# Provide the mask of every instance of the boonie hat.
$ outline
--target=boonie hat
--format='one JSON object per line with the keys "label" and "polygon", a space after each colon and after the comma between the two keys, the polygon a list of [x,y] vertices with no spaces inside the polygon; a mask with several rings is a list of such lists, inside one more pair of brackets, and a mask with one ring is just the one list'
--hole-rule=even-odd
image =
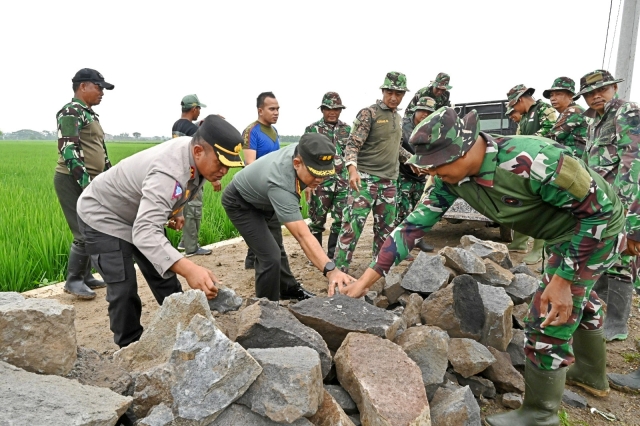
{"label": "boonie hat", "polygon": [[386,89],[402,91],[410,91],[407,87],[407,80],[405,74],[398,72],[387,72],[383,85],[379,89]]}
{"label": "boonie hat", "polygon": [[447,73],[441,72],[439,73],[438,73],[434,81],[431,82],[431,85],[434,87],[445,90],[449,90],[453,87],[449,85],[450,81],[450,77]]}
{"label": "boonie hat", "polygon": [[189,108],[198,107],[205,108],[206,106],[205,104],[200,102],[196,94],[191,94],[183,97],[181,104],[184,107],[191,107]]}
{"label": "boonie hat", "polygon": [[72,82],[90,82],[97,85],[102,88],[108,90],[114,89],[114,85],[106,82],[102,74],[96,70],[88,68],[84,68],[79,70],[72,79]]}
{"label": "boonie hat", "polygon": [[584,75],[580,80],[580,93],[579,91],[573,99],[577,99],[579,96],[592,91],[600,87],[618,83],[624,81],[623,79],[615,79],[612,74],[605,70],[596,70]]}
{"label": "boonie hat", "polygon": [[243,167],[244,163],[240,156],[242,148],[243,139],[240,133],[234,126],[218,115],[210,115],[205,118],[193,137],[200,137],[212,146],[220,162],[227,167]]}
{"label": "boonie hat", "polygon": [[508,118],[513,111],[514,111],[512,107],[509,107],[509,102],[505,102],[505,106],[506,110],[505,114]]}
{"label": "boonie hat", "polygon": [[478,137],[479,132],[478,115],[476,110],[472,110],[463,119],[459,119],[454,109],[449,107],[442,107],[420,123],[413,132],[409,142],[415,149],[415,154],[406,162],[421,168],[430,169],[453,162],[468,152]]}
{"label": "boonie hat", "polygon": [[328,92],[323,96],[322,103],[319,108],[325,107],[331,109],[347,109],[342,103],[340,96],[337,92]]}
{"label": "boonie hat", "polygon": [[555,79],[553,83],[551,88],[543,91],[543,96],[548,99],[550,98],[551,91],[564,90],[570,92],[572,96],[575,96],[574,100],[579,98],[580,96],[576,96],[575,89],[575,81],[568,77],[560,77]]}
{"label": "boonie hat", "polygon": [[327,177],[335,174],[334,159],[336,153],[334,145],[327,136],[317,133],[307,133],[300,138],[297,149],[309,173],[316,177]]}
{"label": "boonie hat", "polygon": [[433,112],[435,112],[435,107],[436,103],[434,99],[430,97],[420,97],[414,108],[414,110],[423,110]]}
{"label": "boonie hat", "polygon": [[516,103],[520,97],[526,94],[531,95],[535,92],[535,88],[528,88],[522,84],[518,84],[509,90],[507,94],[508,99],[509,103],[508,102],[508,107],[513,107]]}

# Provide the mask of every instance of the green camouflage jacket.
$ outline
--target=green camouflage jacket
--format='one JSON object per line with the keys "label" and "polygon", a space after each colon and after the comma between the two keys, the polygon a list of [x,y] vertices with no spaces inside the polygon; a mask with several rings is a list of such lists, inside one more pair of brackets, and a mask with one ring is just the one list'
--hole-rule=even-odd
{"label": "green camouflage jacket", "polygon": [[336,174],[340,174],[342,172],[344,165],[344,153],[347,141],[352,127],[340,120],[334,125],[326,123],[323,118],[307,126],[304,133],[319,133],[328,137],[334,144],[336,148],[336,156],[334,160],[335,170],[336,168]]}
{"label": "green camouflage jacket", "polygon": [[587,134],[587,124],[584,115],[584,108],[574,103],[561,113],[556,122],[546,137],[556,141],[564,145],[572,150],[574,155],[578,158],[582,158],[585,149]]}
{"label": "green camouflage jacket", "polygon": [[594,248],[594,241],[619,234],[624,226],[623,209],[612,188],[599,175],[571,156],[566,148],[544,138],[528,136],[506,136],[495,139],[481,132],[486,144],[486,152],[479,173],[454,185],[444,183],[437,175],[415,210],[389,235],[378,256],[371,266],[378,274],[385,275],[393,264],[399,264],[416,244],[439,220],[458,197],[457,191],[472,195],[463,198],[474,206],[477,198],[482,205],[479,211],[499,223],[509,225],[518,230],[531,228],[531,235],[537,238],[542,235],[551,244],[569,242],[562,265],[558,268],[556,274],[570,281],[586,263]]}
{"label": "green camouflage jacket", "polygon": [[450,93],[447,89],[441,96],[437,97],[433,95],[432,90],[433,89],[432,84],[417,91],[411,100],[407,107],[404,115],[405,119],[408,118],[412,118],[415,112],[415,107],[421,97],[430,97],[435,100],[436,104],[434,109],[437,110],[444,106],[451,106],[449,98],[450,98]]}
{"label": "green camouflage jacket", "polygon": [[638,104],[619,99],[614,99],[606,104],[603,116],[598,117],[595,111],[590,108],[585,114],[588,126],[588,134],[586,150],[583,158],[588,165],[602,176],[612,185],[616,188],[619,197],[627,210],[626,225],[627,237],[635,241],[640,241],[640,185],[640,108]]}
{"label": "green camouflage jacket", "polygon": [[[83,128],[90,125],[94,121],[99,122],[99,118],[97,114],[81,100],[74,98],[68,103],[57,113],[58,150],[66,166],[81,187],[84,188],[90,183],[91,178],[85,166],[85,160],[80,133]],[[103,139],[102,144],[104,151],[105,162],[103,171],[108,170],[111,166],[107,153],[106,146]]]}
{"label": "green camouflage jacket", "polygon": [[557,116],[556,110],[550,105],[538,99],[531,107],[527,113],[523,115],[519,124],[520,135],[529,135],[546,137],[556,122]]}

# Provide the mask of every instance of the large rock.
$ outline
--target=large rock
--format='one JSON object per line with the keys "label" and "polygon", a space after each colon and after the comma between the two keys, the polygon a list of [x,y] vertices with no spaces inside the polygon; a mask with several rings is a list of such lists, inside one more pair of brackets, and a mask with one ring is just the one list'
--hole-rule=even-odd
{"label": "large rock", "polygon": [[26,299],[17,293],[0,293],[0,360],[24,369],[31,372],[64,376],[71,370],[76,360],[76,332],[74,324],[75,316],[74,306],[64,305],[53,299]]}
{"label": "large rock", "polygon": [[401,318],[388,311],[373,306],[360,299],[355,299],[339,294],[332,297],[315,297],[300,302],[290,307],[291,312],[304,324],[318,332],[323,338],[331,350],[336,351],[340,346],[348,333],[353,332],[369,333],[392,341],[404,323]]}
{"label": "large rock", "polygon": [[475,277],[480,283],[488,285],[503,287],[510,285],[514,278],[514,274],[507,269],[501,267],[501,266],[489,259],[482,259],[487,271],[483,274],[475,275]]}
{"label": "large rock", "polygon": [[208,300],[209,309],[212,311],[216,311],[222,313],[230,311],[235,311],[239,309],[243,301],[242,297],[238,296],[233,289],[225,287],[220,287],[218,291],[216,298]]}
{"label": "large rock", "polygon": [[505,408],[517,409],[521,407],[523,402],[523,396],[518,394],[512,393],[504,393],[501,400],[502,404]]}
{"label": "large rock", "polygon": [[524,330],[525,326],[525,317],[527,316],[529,309],[529,305],[525,303],[521,304],[515,305],[513,311],[513,326],[520,329]]}
{"label": "large rock", "polygon": [[237,343],[231,341],[208,319],[198,314],[191,321],[187,327],[177,337],[169,362],[174,369],[171,391],[173,398],[172,410],[178,424],[205,424],[214,420],[221,412],[244,393],[263,370],[253,357]]}
{"label": "large rock", "polygon": [[480,408],[469,387],[464,387],[449,393],[444,397],[438,398],[438,392],[434,398],[437,402],[431,409],[432,426],[481,426]]}
{"label": "large rock", "polygon": [[485,320],[485,313],[477,282],[470,275],[460,275],[453,280],[451,285],[430,295],[422,304],[421,318],[424,324],[439,327],[448,332],[451,337],[464,337],[479,340],[482,336]]}
{"label": "large rock", "polygon": [[492,381],[498,390],[503,393],[524,393],[525,385],[523,376],[516,370],[512,364],[511,358],[508,353],[499,351],[491,347],[487,348],[496,359],[496,362],[486,368],[482,373],[483,376]]}
{"label": "large rock", "polygon": [[512,338],[512,315],[514,304],[503,288],[478,284],[480,294],[484,308],[485,321],[480,342],[486,346],[491,346],[501,351],[505,351]]}
{"label": "large rock", "polygon": [[421,371],[423,383],[425,386],[442,383],[448,364],[448,348],[449,336],[441,329],[437,327],[425,326],[410,328],[397,338],[396,342],[415,363],[417,364]]}
{"label": "large rock", "polygon": [[249,349],[249,353],[253,356],[263,369],[260,375],[237,402],[247,406],[253,411],[276,422],[291,423],[303,417],[307,417],[316,413],[323,400],[324,389],[323,387],[319,356],[313,349],[306,347],[292,347],[286,348]]}
{"label": "large rock", "polygon": [[510,270],[513,274],[522,273],[530,276],[534,278],[538,278],[539,274],[536,273],[531,270],[525,263],[521,263],[521,264],[515,266],[511,268],[510,269]]}
{"label": "large rock", "polygon": [[358,406],[363,424],[378,425],[430,425],[429,407],[420,369],[403,351],[398,345],[373,335],[350,332],[335,355],[335,360],[338,378],[341,384],[349,393]]}
{"label": "large rock", "polygon": [[384,281],[384,286],[382,294],[386,296],[390,304],[393,304],[397,302],[399,297],[405,293],[405,291],[402,287],[402,277],[398,274],[394,272],[390,272],[385,276]]}
{"label": "large rock", "polygon": [[455,371],[465,377],[469,377],[477,374],[483,371],[490,365],[496,362],[495,358],[487,348],[481,344],[473,340],[465,338],[454,338],[449,340],[448,353],[448,358],[452,365]]}
{"label": "large rock", "polygon": [[346,390],[338,385],[324,385],[325,389],[337,402],[344,411],[348,415],[359,413],[356,404]]}
{"label": "large rock", "polygon": [[169,364],[161,364],[141,373],[137,374],[134,385],[133,400],[133,411],[137,418],[142,418],[150,415],[150,411],[154,406],[164,403],[170,406],[173,406],[173,397],[171,393],[174,371],[173,366]]}
{"label": "large rock", "polygon": [[422,324],[420,315],[423,302],[423,298],[417,293],[411,293],[406,299],[405,309],[403,311],[402,316],[407,326],[407,328]]}
{"label": "large rock", "polygon": [[138,422],[136,426],[174,426],[174,417],[170,407],[162,403],[150,409],[148,416]]}
{"label": "large rock", "polygon": [[[233,404],[224,411],[221,415],[217,417],[215,421],[207,426],[275,426],[282,425],[283,423],[275,422],[252,411],[248,407],[238,404]],[[290,424],[293,426],[309,426],[313,425],[307,418],[302,418]]]}
{"label": "large rock", "polygon": [[65,377],[76,380],[82,384],[108,388],[117,393],[123,395],[131,395],[133,392],[133,378],[129,373],[118,365],[110,358],[101,355],[95,350],[82,347],[77,347],[77,359],[72,369]]}
{"label": "large rock", "polygon": [[320,357],[323,378],[327,376],[331,368],[332,362],[332,357],[327,345],[320,334],[311,328],[304,325],[287,309],[265,299],[262,299],[256,303],[244,309],[240,313],[235,341],[247,349],[252,348],[269,348],[303,346],[309,347],[315,350]]}
{"label": "large rock", "polygon": [[448,284],[449,277],[449,273],[444,265],[445,260],[442,256],[436,255],[428,255],[424,252],[420,252],[413,262],[408,267],[401,284],[403,288],[412,292],[419,292],[427,295],[439,290]]}
{"label": "large rock", "polygon": [[494,384],[489,380],[485,378],[477,376],[471,376],[466,378],[456,372],[456,378],[460,386],[468,386],[476,398],[485,397],[483,398],[494,399],[496,396],[496,389]]}
{"label": "large rock", "polygon": [[524,367],[526,361],[526,357],[524,352],[525,340],[525,334],[523,330],[513,330],[513,335],[512,339],[507,348],[507,352],[510,356],[511,362],[514,367]]}
{"label": "large rock", "polygon": [[202,315],[210,321],[214,321],[205,296],[201,290],[190,290],[183,293],[177,293],[165,298],[162,305],[153,318],[139,340],[116,352],[113,357],[124,368],[130,371],[144,371],[168,361],[178,333],[185,329],[195,315]]}
{"label": "large rock", "polygon": [[536,291],[539,283],[538,279],[526,274],[516,273],[511,284],[505,288],[506,291],[513,301],[514,305],[525,303],[530,303],[532,298]]}
{"label": "large rock", "polygon": [[445,258],[445,265],[462,274],[483,274],[487,271],[482,260],[482,259],[473,253],[458,247],[446,247],[439,251],[439,254]]}
{"label": "large rock", "polygon": [[313,416],[309,417],[309,421],[316,426],[354,426],[354,424],[341,407],[328,391],[324,390],[323,395],[323,399],[321,404],[317,411]]}
{"label": "large rock", "polygon": [[466,250],[474,254],[483,259],[491,260],[504,268],[512,268],[508,247],[504,244],[486,240],[481,240],[474,236],[470,235],[465,235],[460,240],[462,247]]}
{"label": "large rock", "polygon": [[2,404],[0,411],[0,425],[61,425],[92,426],[113,426],[121,415],[125,412],[131,403],[132,398],[119,395],[106,388],[83,385],[76,381],[52,375],[40,375],[28,372],[9,364],[0,361],[0,400]]}

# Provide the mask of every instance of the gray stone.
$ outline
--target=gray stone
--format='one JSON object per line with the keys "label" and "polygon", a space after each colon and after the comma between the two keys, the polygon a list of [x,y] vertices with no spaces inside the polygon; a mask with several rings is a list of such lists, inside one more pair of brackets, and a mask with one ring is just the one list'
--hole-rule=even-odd
{"label": "gray stone", "polygon": [[562,399],[563,403],[567,404],[567,405],[579,408],[587,408],[587,399],[582,396],[567,389],[563,391]]}
{"label": "gray stone", "polygon": [[464,387],[449,393],[446,397],[438,398],[437,404],[434,404],[431,410],[432,426],[481,426],[480,408],[469,387]]}
{"label": "gray stone", "polygon": [[377,295],[373,300],[373,305],[382,309],[385,309],[389,306],[389,302],[387,297],[383,295]]}
{"label": "gray stone", "polygon": [[212,421],[227,407],[244,393],[259,375],[263,368],[237,343],[231,341],[208,319],[197,313],[184,331],[178,334],[170,359],[170,363],[174,369],[171,391],[173,398],[172,410],[178,424],[205,424]]}
{"label": "gray stone", "polygon": [[51,374],[63,376],[69,373],[76,360],[76,332],[74,324],[75,316],[75,310],[73,306],[63,304],[53,299],[26,299],[15,293],[1,293],[2,297],[0,304],[0,360],[16,366],[28,371],[43,374]]}
{"label": "gray stone", "polygon": [[322,379],[319,356],[313,349],[306,347],[289,347],[287,348],[250,349],[249,352],[262,367],[262,372],[237,402],[247,406],[256,413],[269,418],[276,422],[291,423],[303,417],[307,417],[316,413],[323,400],[324,389],[322,383]]}
{"label": "gray stone", "polygon": [[514,329],[512,339],[507,348],[507,352],[510,356],[511,362],[514,367],[524,367],[526,361],[526,357],[524,353],[525,339],[525,334],[523,330]]}
{"label": "gray stone", "polygon": [[174,371],[172,366],[168,364],[161,364],[141,373],[138,373],[135,379],[133,395],[133,411],[137,418],[142,418],[149,415],[150,411],[154,406],[164,403],[173,406],[173,397],[171,391],[171,387]]}
{"label": "gray stone", "polygon": [[420,315],[423,302],[423,298],[417,293],[411,293],[406,299],[406,304],[402,316],[407,326],[407,328],[422,324]]}
{"label": "gray stone", "polygon": [[324,390],[322,403],[315,414],[309,417],[309,421],[316,426],[354,426],[354,424],[341,407],[328,391]]}
{"label": "gray stone", "polygon": [[525,327],[525,322],[524,320],[529,310],[529,305],[525,303],[521,304],[515,305],[513,311],[513,326],[523,330]]}
{"label": "gray stone", "polygon": [[233,289],[225,287],[218,288],[218,293],[216,298],[208,300],[209,309],[212,311],[216,311],[222,313],[230,311],[235,311],[239,309],[243,301],[242,297],[238,296]]}
{"label": "gray stone", "polygon": [[437,326],[448,332],[451,337],[464,337],[479,340],[482,336],[485,320],[485,313],[477,282],[470,275],[460,275],[453,280],[451,285],[432,294],[423,302],[421,316],[423,324]]}
{"label": "gray stone", "polygon": [[389,341],[370,334],[356,333],[349,333],[335,356],[335,360],[338,378],[341,384],[349,393],[358,406],[362,423],[366,425],[430,425],[429,406],[419,367],[403,351],[399,346]]}
{"label": "gray stone", "polygon": [[512,409],[517,409],[521,407],[523,402],[523,399],[521,395],[513,393],[506,393],[502,395],[501,403],[504,407]]}
{"label": "gray stone", "polygon": [[490,399],[494,399],[496,396],[496,389],[493,383],[489,380],[485,378],[477,376],[471,376],[466,378],[459,374],[457,374],[457,379],[460,386],[469,386],[474,396],[478,398],[482,397]]}
{"label": "gray stone", "polygon": [[62,425],[93,426],[112,426],[131,404],[132,398],[119,395],[106,388],[83,385],[74,380],[52,375],[41,375],[25,371],[12,365],[0,361],[0,399],[2,406],[0,413],[0,425]]}
{"label": "gray stone", "polygon": [[[252,411],[247,407],[237,404],[233,404],[226,409],[222,414],[217,417],[213,423],[208,424],[208,426],[276,426],[281,425],[284,423],[275,422]],[[313,425],[307,418],[301,418],[290,424],[293,426],[309,426]]]}
{"label": "gray stone", "polygon": [[523,376],[516,370],[512,364],[510,355],[508,353],[499,351],[491,347],[487,348],[496,359],[496,362],[485,369],[482,373],[483,376],[492,381],[498,390],[503,393],[524,393],[525,385]]}
{"label": "gray stone", "polygon": [[327,392],[334,398],[344,411],[347,414],[355,414],[359,412],[355,403],[347,391],[339,385],[325,385],[324,387]]}
{"label": "gray stone", "polygon": [[490,365],[496,362],[495,358],[487,348],[481,344],[473,340],[465,338],[453,338],[449,340],[448,351],[448,358],[452,365],[455,371],[465,377],[469,377],[477,374],[483,371]]}
{"label": "gray stone", "polygon": [[157,405],[150,410],[148,416],[138,422],[137,426],[174,426],[174,417],[170,407],[162,403]]}
{"label": "gray stone", "polygon": [[439,290],[448,284],[449,273],[444,266],[444,257],[437,255],[429,255],[421,251],[415,259],[407,269],[401,284],[403,288],[409,291],[422,293],[427,295]]}
{"label": "gray stone", "polygon": [[401,295],[405,293],[405,290],[401,287],[402,280],[402,276],[394,272],[389,272],[384,279],[385,282],[382,294],[386,296],[390,304],[396,303]]}
{"label": "gray stone", "polygon": [[445,258],[445,265],[462,274],[482,274],[486,273],[486,269],[482,259],[473,253],[458,247],[445,247],[438,253]]}
{"label": "gray stone", "polygon": [[354,426],[361,426],[360,415],[358,414],[356,415],[349,415],[350,420],[354,423]]}
{"label": "gray stone", "polygon": [[486,270],[485,274],[473,275],[480,283],[493,286],[505,287],[511,284],[514,278],[514,274],[507,269],[501,267],[501,266],[489,259],[484,259],[483,262],[485,265]]}
{"label": "gray stone", "polygon": [[369,333],[374,335],[393,340],[401,327],[404,323],[401,318],[388,311],[368,304],[362,300],[352,298],[344,295],[339,294],[331,297],[315,297],[297,303],[289,308],[299,321],[317,331],[323,338],[331,350],[337,350],[340,346],[348,333],[353,332]]}
{"label": "gray stone", "polygon": [[101,355],[95,350],[82,347],[77,347],[77,359],[72,369],[65,377],[77,380],[80,384],[109,388],[114,392],[123,395],[131,395],[133,392],[133,378],[129,373],[118,365],[110,358]]}
{"label": "gray stone", "polygon": [[525,274],[537,279],[539,275],[530,269],[525,263],[522,263],[518,265],[511,268],[510,267],[510,271],[514,274],[520,273]]}
{"label": "gray stone", "polygon": [[485,320],[480,342],[486,346],[491,346],[501,351],[505,351],[512,338],[512,322],[513,302],[503,288],[478,284],[479,288],[479,292],[483,303]]}
{"label": "gray stone", "polygon": [[477,237],[470,235],[466,235],[461,238],[460,242],[463,248],[483,259],[490,260],[496,264],[504,268],[508,268],[512,267],[509,251],[506,245],[504,244],[492,241],[478,239]]}
{"label": "gray stone", "polygon": [[364,300],[368,303],[372,305],[374,304],[374,300],[377,296],[379,294],[375,291],[368,291],[364,296]]}
{"label": "gray stone", "polygon": [[314,349],[320,357],[323,377],[327,376],[331,368],[332,362],[332,357],[328,348],[321,335],[313,329],[302,324],[288,309],[281,307],[276,303],[264,299],[240,311],[235,341],[247,349],[252,348],[267,348],[305,346]]}
{"label": "gray stone", "polygon": [[168,361],[178,333],[185,329],[196,314],[202,315],[210,321],[214,322],[206,297],[201,290],[189,290],[183,293],[176,293],[166,298],[139,340],[125,347],[114,353],[114,358],[121,366],[129,371],[144,371]]}
{"label": "gray stone", "polygon": [[423,383],[425,386],[442,383],[448,364],[448,347],[449,337],[446,332],[437,327],[425,326],[410,328],[399,337],[395,341],[418,366],[421,371]]}
{"label": "gray stone", "polygon": [[538,279],[522,273],[516,273],[514,279],[510,285],[505,288],[506,291],[513,301],[514,305],[525,303],[530,303],[532,298],[536,291],[539,283]]}

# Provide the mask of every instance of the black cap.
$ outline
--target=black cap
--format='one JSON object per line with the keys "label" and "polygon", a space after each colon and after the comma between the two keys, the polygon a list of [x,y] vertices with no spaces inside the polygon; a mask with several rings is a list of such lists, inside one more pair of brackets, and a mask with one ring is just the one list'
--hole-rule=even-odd
{"label": "black cap", "polygon": [[95,84],[104,89],[109,90],[114,89],[114,85],[106,82],[102,74],[96,70],[88,68],[84,68],[79,70],[72,79],[72,82],[90,82]]}
{"label": "black cap", "polygon": [[240,155],[242,148],[243,139],[239,131],[232,125],[219,115],[209,115],[203,121],[194,137],[200,137],[212,146],[222,164],[228,167],[243,167],[244,163]]}
{"label": "black cap", "polygon": [[327,136],[317,133],[306,133],[300,139],[297,149],[308,170],[313,176],[322,178],[331,176],[335,174],[334,159],[336,153],[334,145]]}

